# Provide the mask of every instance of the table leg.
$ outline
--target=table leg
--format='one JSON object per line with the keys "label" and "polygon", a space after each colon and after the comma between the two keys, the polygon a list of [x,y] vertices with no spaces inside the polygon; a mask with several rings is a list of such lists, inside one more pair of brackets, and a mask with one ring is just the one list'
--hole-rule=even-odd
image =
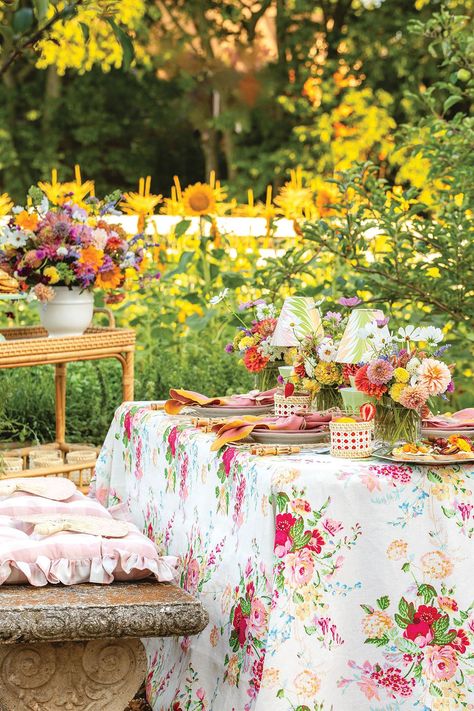
{"label": "table leg", "polygon": [[55,383],[56,405],[56,442],[63,444],[65,441],[66,417],[66,363],[60,363],[55,365]]}
{"label": "table leg", "polygon": [[121,359],[123,371],[123,401],[133,401],[134,397],[134,351],[125,352],[123,359]]}

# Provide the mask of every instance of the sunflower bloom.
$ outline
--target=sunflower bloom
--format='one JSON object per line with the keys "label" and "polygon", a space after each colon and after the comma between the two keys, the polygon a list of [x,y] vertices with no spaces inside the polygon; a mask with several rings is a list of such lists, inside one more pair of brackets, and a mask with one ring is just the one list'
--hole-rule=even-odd
{"label": "sunflower bloom", "polygon": [[6,216],[10,211],[14,204],[7,193],[5,193],[0,195],[0,217]]}
{"label": "sunflower bloom", "polygon": [[212,187],[206,183],[201,183],[199,182],[187,187],[183,194],[183,202],[186,214],[199,216],[213,213],[216,209],[216,194]]}
{"label": "sunflower bloom", "polygon": [[111,268],[98,273],[96,278],[95,285],[100,288],[107,290],[111,290],[115,289],[121,285],[123,278],[120,268],[115,265]]}

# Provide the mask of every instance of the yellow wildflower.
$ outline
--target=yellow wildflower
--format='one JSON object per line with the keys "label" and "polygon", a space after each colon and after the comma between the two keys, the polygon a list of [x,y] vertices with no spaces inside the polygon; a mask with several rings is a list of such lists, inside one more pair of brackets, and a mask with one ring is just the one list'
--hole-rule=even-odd
{"label": "yellow wildflower", "polygon": [[314,376],[318,382],[323,385],[334,385],[339,384],[342,380],[341,372],[337,364],[332,362],[326,362],[320,361],[315,369]]}
{"label": "yellow wildflower", "polygon": [[49,279],[49,284],[53,285],[57,283],[60,279],[60,276],[58,271],[55,267],[51,266],[46,268],[43,271],[43,275]]}
{"label": "yellow wildflower", "polygon": [[5,193],[0,195],[0,217],[8,215],[10,211],[14,204],[7,193]]}
{"label": "yellow wildflower", "polygon": [[162,201],[162,194],[151,194],[150,190],[151,184],[151,177],[147,176],[146,180],[140,177],[139,184],[139,189],[137,193],[133,192],[125,193],[120,206],[127,215],[138,215],[139,219],[138,224],[138,230],[143,231],[145,224],[145,218],[153,214],[156,205]]}
{"label": "yellow wildflower", "polygon": [[402,367],[399,367],[395,369],[394,374],[395,379],[397,383],[406,383],[408,382],[410,378],[410,374],[409,373],[406,369]]}
{"label": "yellow wildflower", "polygon": [[406,385],[407,384],[398,382],[393,385],[390,389],[389,393],[392,398],[395,402],[399,402],[399,399],[401,394],[406,387]]}
{"label": "yellow wildflower", "polygon": [[255,340],[253,337],[247,336],[243,336],[245,337],[241,339],[239,343],[239,350],[244,350],[254,345],[255,345]]}
{"label": "yellow wildflower", "polygon": [[463,193],[459,193],[454,196],[454,202],[457,207],[460,208],[463,206],[464,199],[464,195]]}

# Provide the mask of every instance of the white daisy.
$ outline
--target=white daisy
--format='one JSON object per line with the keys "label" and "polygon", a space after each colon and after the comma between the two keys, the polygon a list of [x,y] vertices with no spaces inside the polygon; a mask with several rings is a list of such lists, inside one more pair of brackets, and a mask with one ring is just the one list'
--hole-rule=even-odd
{"label": "white daisy", "polygon": [[226,298],[229,291],[229,289],[225,288],[218,294],[210,299],[209,302],[210,305],[216,305],[221,302]]}

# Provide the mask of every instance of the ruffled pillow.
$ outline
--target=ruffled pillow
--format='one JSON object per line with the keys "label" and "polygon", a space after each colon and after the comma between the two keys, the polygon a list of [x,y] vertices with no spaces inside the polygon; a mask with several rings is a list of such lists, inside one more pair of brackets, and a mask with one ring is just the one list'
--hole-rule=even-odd
{"label": "ruffled pillow", "polygon": [[77,492],[67,501],[53,501],[39,496],[18,492],[0,500],[0,584],[20,584],[29,583],[35,586],[42,586],[48,583],[70,585],[86,582],[108,584],[115,580],[128,581],[143,579],[152,575],[159,581],[171,582],[175,576],[176,558],[169,556],[160,556],[153,542],[141,533],[133,523],[127,523],[130,532],[123,538],[107,538],[95,535],[62,531],[48,536],[40,537],[33,534],[34,526],[21,519],[28,515],[47,514],[53,517],[58,514],[112,518],[111,514],[100,504]]}

